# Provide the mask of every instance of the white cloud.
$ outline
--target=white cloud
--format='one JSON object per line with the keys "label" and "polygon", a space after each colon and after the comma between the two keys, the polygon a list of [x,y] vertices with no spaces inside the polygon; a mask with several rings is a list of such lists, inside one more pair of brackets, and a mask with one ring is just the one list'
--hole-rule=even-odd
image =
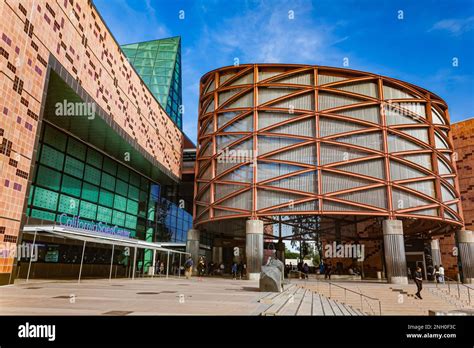
{"label": "white cloud", "polygon": [[[126,44],[155,39],[163,38],[171,36],[170,32],[166,26],[157,17],[156,12],[150,0],[146,0],[143,8],[137,9],[133,8],[130,3],[125,0],[114,0],[113,6],[113,10],[107,11],[108,16],[105,19],[107,25],[111,28],[114,35],[121,44]],[[102,0],[99,8],[103,8],[111,5],[107,2]],[[132,18],[133,25],[129,25]]]}
{"label": "white cloud", "polygon": [[[297,63],[323,65],[341,66],[344,56],[335,45],[348,39],[347,35],[339,37],[334,31],[345,24],[341,22],[326,24],[322,18],[315,15],[309,1],[297,1],[290,4],[282,0],[260,1],[256,6],[245,6],[243,11],[229,16],[221,20],[212,17],[207,14],[203,17],[204,22],[199,33],[199,39],[183,52],[183,97],[185,104],[184,129],[191,139],[196,139],[197,127],[197,116],[199,92],[199,81],[202,75],[213,69],[234,64],[234,58],[238,58],[241,64],[250,63]],[[294,19],[289,18],[290,9],[294,14]]]}
{"label": "white cloud", "polygon": [[[208,41],[213,43],[213,48],[226,55],[235,55],[228,58],[228,64],[232,64],[234,57],[239,59],[241,63],[279,63],[283,62],[320,64],[330,62],[335,65],[334,60],[338,54],[332,45],[342,40],[334,35],[334,30],[338,24],[326,25],[316,17],[315,21],[311,16],[312,9],[310,2],[300,2],[289,5],[284,1],[274,1],[268,2],[264,1],[254,8],[225,20],[214,28]],[[291,20],[289,11],[293,11],[295,17]]]}
{"label": "white cloud", "polygon": [[451,35],[457,36],[469,31],[474,28],[474,16],[466,18],[454,19],[445,19],[437,22],[431,27],[429,31],[440,30],[448,31]]}

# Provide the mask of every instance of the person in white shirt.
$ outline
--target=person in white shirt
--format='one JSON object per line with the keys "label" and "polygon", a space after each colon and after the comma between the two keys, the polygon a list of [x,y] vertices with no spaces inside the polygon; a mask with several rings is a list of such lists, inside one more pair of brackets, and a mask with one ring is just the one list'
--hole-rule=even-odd
{"label": "person in white shirt", "polygon": [[439,281],[440,283],[444,283],[444,268],[441,264],[439,268]]}

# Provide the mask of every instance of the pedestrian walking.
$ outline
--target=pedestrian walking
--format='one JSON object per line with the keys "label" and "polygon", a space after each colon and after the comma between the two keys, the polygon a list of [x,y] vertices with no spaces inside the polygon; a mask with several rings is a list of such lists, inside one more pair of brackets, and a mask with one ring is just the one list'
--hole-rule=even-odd
{"label": "pedestrian walking", "polygon": [[439,281],[440,283],[444,283],[445,281],[445,271],[443,266],[441,264],[439,267]]}
{"label": "pedestrian walking", "polygon": [[164,273],[165,265],[164,267],[164,262],[161,262],[159,268],[159,274],[161,277]]}
{"label": "pedestrian walking", "polygon": [[185,263],[185,275],[187,279],[190,279],[192,275],[193,269],[193,264],[194,264],[193,260],[191,256],[189,256]]}
{"label": "pedestrian walking", "polygon": [[233,280],[236,280],[238,271],[238,268],[237,263],[234,262],[232,265],[231,269]]}
{"label": "pedestrian walking", "polygon": [[440,282],[440,276],[439,267],[436,265],[435,264],[434,271],[434,278],[437,284],[438,283]]}
{"label": "pedestrian walking", "polygon": [[332,269],[332,263],[330,262],[326,265],[325,270],[325,279],[329,279],[329,280],[331,279]]}
{"label": "pedestrian walking", "polygon": [[416,296],[420,299],[422,299],[421,294],[423,278],[422,277],[421,267],[418,266],[416,269],[414,277],[414,280],[417,287],[417,291],[415,295]]}

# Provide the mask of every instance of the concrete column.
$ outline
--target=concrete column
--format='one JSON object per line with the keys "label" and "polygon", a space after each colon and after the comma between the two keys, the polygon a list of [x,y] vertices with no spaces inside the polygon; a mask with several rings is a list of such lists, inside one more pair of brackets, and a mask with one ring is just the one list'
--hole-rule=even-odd
{"label": "concrete column", "polygon": [[223,258],[223,251],[222,247],[215,246],[212,250],[212,259],[215,264],[219,264],[222,262]]}
{"label": "concrete column", "polygon": [[401,220],[383,220],[383,231],[384,249],[387,278],[389,283],[398,284],[408,284],[407,269],[405,249],[403,234],[403,226]]}
{"label": "concrete column", "polygon": [[153,259],[152,263],[151,268],[149,268],[148,274],[153,276],[155,274],[156,266],[156,249],[153,249]]}
{"label": "concrete column", "polygon": [[462,230],[457,232],[457,237],[459,253],[462,269],[463,278],[463,282],[469,284],[474,284],[474,231]]}
{"label": "concrete column", "polygon": [[433,266],[438,266],[438,267],[442,264],[441,259],[441,254],[440,250],[439,241],[438,239],[434,239],[432,240],[431,241],[431,254],[432,258]]}
{"label": "concrete column", "polygon": [[247,272],[247,276],[249,280],[258,280],[260,277],[261,268],[263,259],[263,221],[259,220],[246,220],[246,256]]}
{"label": "concrete column", "polygon": [[[186,252],[190,253],[193,260],[194,265],[193,268],[193,274],[197,272],[197,267],[199,259],[199,254],[200,246],[199,248],[200,240],[200,231],[196,229],[190,229],[187,233]],[[187,255],[186,258],[187,260]]]}

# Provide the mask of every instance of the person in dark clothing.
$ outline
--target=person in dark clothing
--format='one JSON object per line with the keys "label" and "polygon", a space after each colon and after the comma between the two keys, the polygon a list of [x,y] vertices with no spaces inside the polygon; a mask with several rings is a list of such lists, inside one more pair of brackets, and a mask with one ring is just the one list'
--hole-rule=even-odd
{"label": "person in dark clothing", "polygon": [[417,293],[414,295],[416,296],[420,299],[422,299],[421,295],[422,285],[423,280],[422,275],[421,268],[419,267],[417,267],[415,272],[414,279],[415,283],[417,287]]}
{"label": "person in dark clothing", "polygon": [[207,269],[206,271],[208,276],[212,275],[212,273],[214,266],[212,261],[211,261],[207,263]]}
{"label": "person in dark clothing", "polygon": [[190,279],[192,275],[194,262],[191,256],[190,255],[185,263],[184,268],[185,266],[185,275],[187,279]]}
{"label": "person in dark clothing", "polygon": [[326,265],[325,270],[325,279],[329,279],[329,280],[331,279],[332,269],[332,263],[330,262]]}
{"label": "person in dark clothing", "polygon": [[232,275],[233,280],[236,280],[237,279],[238,267],[237,263],[234,262],[232,265],[231,269]]}
{"label": "person in dark clothing", "polygon": [[304,263],[303,268],[303,272],[305,276],[305,279],[308,279],[309,277],[309,267],[307,263]]}

